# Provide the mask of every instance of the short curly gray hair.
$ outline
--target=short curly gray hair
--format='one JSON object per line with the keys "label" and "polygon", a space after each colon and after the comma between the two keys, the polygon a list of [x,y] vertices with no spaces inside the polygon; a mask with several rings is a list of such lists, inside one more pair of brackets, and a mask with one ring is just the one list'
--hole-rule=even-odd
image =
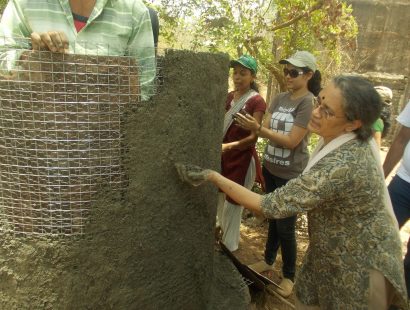
{"label": "short curly gray hair", "polygon": [[333,78],[333,82],[336,88],[340,89],[344,100],[343,104],[343,108],[347,119],[351,121],[355,120],[359,120],[362,122],[362,126],[354,131],[360,140],[367,140],[373,136],[373,131],[372,127],[375,122],[380,116],[382,106],[382,102],[380,96],[369,81],[361,77],[352,75],[341,75]]}

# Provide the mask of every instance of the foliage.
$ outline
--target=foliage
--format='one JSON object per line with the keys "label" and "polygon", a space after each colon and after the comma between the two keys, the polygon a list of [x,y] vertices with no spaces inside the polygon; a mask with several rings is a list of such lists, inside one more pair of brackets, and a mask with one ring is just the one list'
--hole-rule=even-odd
{"label": "foliage", "polygon": [[268,140],[264,138],[258,138],[258,140],[256,144],[256,151],[258,156],[261,161],[263,160],[263,154],[265,150],[266,146],[268,142]]}
{"label": "foliage", "polygon": [[185,40],[189,38],[184,47],[189,49],[225,52],[235,57],[245,53],[253,55],[258,61],[265,78],[271,73],[280,84],[282,80],[280,67],[277,63],[279,58],[287,56],[297,50],[308,50],[319,56],[321,68],[333,74],[340,69],[342,62],[345,70],[347,55],[345,51],[354,46],[357,26],[353,17],[351,7],[341,0],[213,0],[151,0],[147,2],[155,4],[161,19],[161,33],[163,38],[173,45],[178,40],[178,36],[182,33]]}

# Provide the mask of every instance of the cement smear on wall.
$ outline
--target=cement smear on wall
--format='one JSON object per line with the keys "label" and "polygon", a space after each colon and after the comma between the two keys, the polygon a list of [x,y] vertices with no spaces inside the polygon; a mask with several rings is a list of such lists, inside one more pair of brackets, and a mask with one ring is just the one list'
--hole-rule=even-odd
{"label": "cement smear on wall", "polygon": [[379,0],[375,1],[363,0],[347,0],[347,3],[351,4],[353,8],[353,14],[358,23],[359,31],[357,40],[358,46],[358,51],[357,60],[360,72],[383,72],[393,74],[402,74],[408,76],[410,73],[410,53],[408,53],[410,46],[410,19],[408,18],[410,13],[410,2],[405,0]]}
{"label": "cement smear on wall", "polygon": [[[225,55],[197,54],[181,51],[167,52],[162,62],[163,86],[151,102],[133,107],[126,114],[124,127],[126,149],[124,164],[130,183],[124,192],[112,192],[107,188],[101,188],[99,199],[94,206],[85,229],[86,235],[78,238],[22,237],[6,234],[0,235],[0,309],[222,309],[228,299],[238,309],[245,309],[249,295],[242,287],[239,275],[225,257],[214,257],[214,226],[217,189],[209,185],[193,188],[179,181],[174,166],[174,162],[187,162],[219,170],[223,110],[228,78],[228,59]],[[229,288],[225,294],[220,288],[228,283]],[[214,280],[216,275],[228,281]]]}

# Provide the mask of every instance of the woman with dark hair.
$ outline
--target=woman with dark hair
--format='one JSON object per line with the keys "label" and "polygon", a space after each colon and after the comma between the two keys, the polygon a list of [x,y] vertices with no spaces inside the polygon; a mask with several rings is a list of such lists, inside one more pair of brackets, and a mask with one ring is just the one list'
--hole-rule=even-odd
{"label": "woman with dark hair", "polygon": [[[263,166],[262,170],[267,192],[271,192],[284,185],[290,180],[300,175],[307,164],[309,157],[308,148],[308,131],[307,127],[313,107],[313,100],[320,90],[321,75],[317,69],[315,57],[311,53],[304,51],[299,51],[290,57],[279,62],[284,65],[284,74],[288,88],[287,92],[281,93],[274,98],[270,106],[262,128],[258,132],[258,136],[269,140],[263,156]],[[263,260],[248,266],[258,272],[272,270],[279,248],[281,248],[283,265],[282,270],[283,276],[278,293],[285,297],[289,296],[292,291],[295,274],[297,249],[295,231],[297,215],[284,218],[269,220],[268,236]]]}
{"label": "woman with dark hair", "polygon": [[[391,304],[407,310],[407,297],[403,274],[401,246],[397,223],[394,216],[384,179],[377,146],[372,137],[372,125],[379,116],[381,108],[380,98],[370,82],[356,76],[338,76],[320,92],[317,106],[313,111],[308,126],[309,130],[322,136],[308,164],[301,175],[291,180],[285,185],[266,195],[260,195],[226,179],[214,171],[180,164],[176,165],[181,178],[185,181],[197,186],[209,180],[247,209],[264,214],[267,218],[285,218],[303,212],[307,212],[309,228],[309,245],[295,283],[296,309],[388,309]],[[260,124],[249,115],[238,115],[237,123],[256,132]]]}
{"label": "woman with dark hair", "polygon": [[[231,61],[231,66],[233,70],[232,76],[235,89],[229,93],[226,101],[224,123],[221,166],[223,175],[233,181],[250,189],[253,185],[260,166],[255,148],[257,137],[256,133],[238,126],[234,121],[235,116],[237,112],[246,113],[251,115],[260,122],[266,109],[266,104],[263,98],[259,95],[257,86],[255,82],[257,71],[257,63],[255,59],[248,55],[242,55],[239,59]],[[243,207],[239,205],[230,197],[221,192],[218,198],[218,210],[217,215],[218,223],[222,231],[222,241],[230,251],[234,251],[238,249],[240,234],[240,226]]]}

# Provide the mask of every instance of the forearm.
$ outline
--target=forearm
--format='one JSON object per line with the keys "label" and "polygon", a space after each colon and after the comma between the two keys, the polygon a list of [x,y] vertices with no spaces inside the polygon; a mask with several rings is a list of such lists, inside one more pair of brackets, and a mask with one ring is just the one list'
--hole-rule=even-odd
{"label": "forearm", "polygon": [[[234,149],[243,150],[247,149],[252,146],[256,143],[258,137],[256,131],[251,128],[245,128],[250,131],[250,134],[244,138],[240,140],[228,143],[226,143],[224,149],[227,150]],[[254,123],[255,126],[256,124],[258,129],[259,128],[262,121],[263,116],[263,112],[254,112],[252,116]],[[238,115],[242,117],[246,119],[244,115]],[[236,122],[238,121],[237,119]]]}
{"label": "forearm", "polygon": [[141,8],[136,10],[134,14],[137,21],[128,48],[130,55],[136,57],[139,70],[139,80],[141,87],[141,94],[142,100],[146,100],[154,95],[154,83],[156,72],[156,65],[155,50],[152,31],[151,22],[148,10],[142,10]]}
{"label": "forearm", "polygon": [[400,144],[398,141],[394,141],[387,154],[383,165],[383,169],[385,177],[387,177],[392,171],[394,167],[395,167],[402,157],[404,150],[404,145]]}
{"label": "forearm", "polygon": [[237,149],[238,150],[243,150],[247,149],[252,146],[256,143],[257,137],[257,136],[253,134],[241,140],[240,140],[227,143],[224,144],[224,149],[227,150]]}
{"label": "forearm", "polygon": [[396,165],[401,159],[403,155],[405,149],[410,139],[410,128],[408,127],[402,126],[399,131],[396,137],[395,137],[389,150],[383,165],[383,169],[386,178],[388,176]]}
{"label": "forearm", "polygon": [[217,172],[213,171],[208,175],[208,180],[214,184],[226,194],[234,200],[240,205],[254,212],[262,213],[261,204],[262,196],[249,190],[242,186],[226,178]]}
{"label": "forearm", "polygon": [[286,148],[291,149],[295,148],[299,143],[300,141],[298,143],[294,143],[297,141],[292,140],[291,136],[289,135],[282,134],[271,130],[271,129],[264,127],[262,127],[258,135],[259,137],[268,139],[274,143]]}
{"label": "forearm", "polygon": [[381,137],[382,133],[380,132],[375,132],[373,136],[379,148],[381,147]]}

